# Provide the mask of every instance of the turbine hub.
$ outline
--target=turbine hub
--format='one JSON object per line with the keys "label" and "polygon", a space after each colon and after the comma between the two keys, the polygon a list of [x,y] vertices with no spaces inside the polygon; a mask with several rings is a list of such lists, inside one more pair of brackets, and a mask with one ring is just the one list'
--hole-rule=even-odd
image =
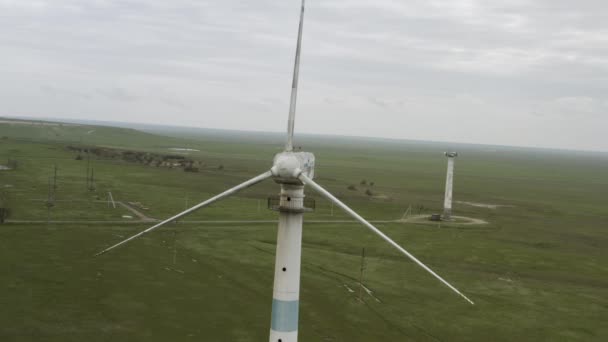
{"label": "turbine hub", "polygon": [[297,178],[302,174],[312,179],[314,178],[314,169],[315,159],[314,154],[307,152],[282,152],[275,155],[271,171],[275,181],[281,184],[291,184],[302,185],[302,182]]}

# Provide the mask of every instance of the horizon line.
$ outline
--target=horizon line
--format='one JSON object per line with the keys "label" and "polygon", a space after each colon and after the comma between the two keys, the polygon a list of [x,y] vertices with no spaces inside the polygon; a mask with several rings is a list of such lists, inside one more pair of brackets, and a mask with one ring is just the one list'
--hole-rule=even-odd
{"label": "horizon line", "polygon": [[[151,126],[155,126],[160,128],[197,129],[231,132],[284,135],[284,131],[274,131],[252,130],[221,128],[197,126],[185,126],[172,124],[148,123],[129,121],[112,121],[88,119],[82,119],[51,117],[19,116],[12,116],[0,115],[0,119],[26,120],[35,121],[87,125],[103,126],[119,128],[135,128],[116,126],[116,124]],[[387,137],[351,135],[301,132],[296,134],[307,136],[316,136],[340,138],[372,139],[393,141],[394,142],[414,142],[438,144],[455,144],[475,146],[496,147],[505,148],[530,149],[569,152],[580,152],[589,153],[608,154],[608,150],[571,149],[559,147],[543,147],[527,145],[511,145],[484,143],[451,141],[414,139]]]}

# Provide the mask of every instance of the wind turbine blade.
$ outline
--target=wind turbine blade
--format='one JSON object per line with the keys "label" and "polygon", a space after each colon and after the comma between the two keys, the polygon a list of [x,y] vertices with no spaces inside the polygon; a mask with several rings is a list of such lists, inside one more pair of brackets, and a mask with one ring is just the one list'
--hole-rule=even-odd
{"label": "wind turbine blade", "polygon": [[300,60],[302,38],[303,28],[303,24],[305,4],[305,0],[302,0],[297,44],[294,67],[292,87],[289,112],[287,132],[287,143],[286,141],[285,151],[289,152],[293,151],[293,141],[297,96],[299,74]]}
{"label": "wind turbine blade", "polygon": [[308,185],[316,191],[340,207],[347,213],[353,217],[394,247],[402,253],[432,275],[437,279],[471,304],[474,305],[474,303],[457,289],[420,261],[414,256],[391,239],[382,232],[335,197],[330,193],[311,179],[300,173],[299,179],[306,185]]}
{"label": "wind turbine blade", "polygon": [[132,236],[100,252],[94,255],[99,256],[117,247],[126,243],[147,233],[168,223],[172,222],[197,210],[238,192],[239,191],[252,186],[272,176],[272,172],[268,171],[221,193],[184,211],[155,225]]}

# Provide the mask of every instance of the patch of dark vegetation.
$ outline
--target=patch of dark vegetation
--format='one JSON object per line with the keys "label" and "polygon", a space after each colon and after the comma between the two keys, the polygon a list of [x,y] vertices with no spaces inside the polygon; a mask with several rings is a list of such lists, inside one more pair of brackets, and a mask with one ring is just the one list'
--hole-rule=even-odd
{"label": "patch of dark vegetation", "polygon": [[10,216],[10,210],[11,209],[7,208],[0,207],[0,224],[3,224],[7,218],[8,219]]}
{"label": "patch of dark vegetation", "polygon": [[[136,163],[153,167],[160,167],[172,169],[175,168],[182,169],[186,172],[198,172],[206,165],[201,161],[196,161],[181,155],[169,154],[163,154],[148,152],[108,148],[104,147],[81,147],[69,145],[65,148],[70,151],[78,153],[75,159],[80,160],[86,159],[86,154],[92,155],[99,159],[114,160],[120,160],[132,163]],[[223,170],[223,165],[220,165],[218,169]]]}
{"label": "patch of dark vegetation", "polygon": [[197,167],[195,167],[191,164],[187,166],[182,169],[186,172],[199,172],[199,168]]}
{"label": "patch of dark vegetation", "polygon": [[[370,188],[374,186],[374,182],[364,179],[359,182],[359,186],[363,189],[361,189],[364,193],[366,195],[370,197],[374,196],[376,194],[372,192]],[[358,191],[358,187],[354,184],[352,184],[347,187],[348,190],[354,191]]]}
{"label": "patch of dark vegetation", "polygon": [[546,249],[549,248],[553,248],[554,246],[555,245],[548,242],[536,242],[531,244],[533,245],[531,246],[538,248]]}
{"label": "patch of dark vegetation", "polygon": [[6,165],[7,168],[13,170],[17,169],[19,165],[19,163],[16,159],[10,158],[8,158]]}

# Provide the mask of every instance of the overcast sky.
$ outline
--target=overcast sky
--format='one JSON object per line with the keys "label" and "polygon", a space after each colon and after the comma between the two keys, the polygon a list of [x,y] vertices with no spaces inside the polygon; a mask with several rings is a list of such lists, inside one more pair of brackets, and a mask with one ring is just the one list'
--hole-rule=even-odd
{"label": "overcast sky", "polygon": [[[296,132],[563,148],[608,151],[608,0],[307,0]],[[283,131],[286,126],[300,0],[77,0],[0,0],[0,115],[71,118],[154,123],[244,130]]]}

